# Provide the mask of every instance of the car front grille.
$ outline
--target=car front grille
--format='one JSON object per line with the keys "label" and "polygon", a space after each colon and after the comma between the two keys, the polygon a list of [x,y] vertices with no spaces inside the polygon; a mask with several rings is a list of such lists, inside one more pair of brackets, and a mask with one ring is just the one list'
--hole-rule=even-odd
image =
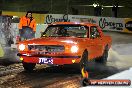
{"label": "car front grille", "polygon": [[64,50],[64,46],[60,45],[28,45],[28,49],[32,51],[37,51],[50,52],[64,52],[65,48]]}

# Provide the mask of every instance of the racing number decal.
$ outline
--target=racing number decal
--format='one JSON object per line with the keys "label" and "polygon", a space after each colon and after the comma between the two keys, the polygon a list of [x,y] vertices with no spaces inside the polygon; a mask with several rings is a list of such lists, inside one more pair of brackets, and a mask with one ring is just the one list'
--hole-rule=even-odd
{"label": "racing number decal", "polygon": [[53,64],[53,59],[51,58],[39,58],[39,63],[44,64]]}

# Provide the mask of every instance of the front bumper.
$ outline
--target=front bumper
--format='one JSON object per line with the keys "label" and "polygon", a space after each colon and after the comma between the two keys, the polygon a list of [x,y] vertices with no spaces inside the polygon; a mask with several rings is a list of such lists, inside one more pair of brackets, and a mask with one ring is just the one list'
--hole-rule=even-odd
{"label": "front bumper", "polygon": [[39,56],[41,55],[37,56],[31,56],[23,55],[19,53],[17,54],[23,61],[24,62],[31,63],[44,64],[48,64],[61,65],[68,64],[79,63],[80,61],[81,56],[63,56],[65,55],[61,56]]}

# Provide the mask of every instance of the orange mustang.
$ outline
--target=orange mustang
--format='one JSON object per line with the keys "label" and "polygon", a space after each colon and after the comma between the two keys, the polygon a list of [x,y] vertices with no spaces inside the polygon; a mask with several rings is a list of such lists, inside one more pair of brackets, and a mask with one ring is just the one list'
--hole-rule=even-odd
{"label": "orange mustang", "polygon": [[106,36],[102,33],[102,29],[98,26],[94,24],[86,23],[68,22],[58,22],[56,23],[50,24],[42,34],[41,38],[38,38],[19,42],[18,47],[19,53],[17,54],[20,58],[21,61],[22,59],[23,66],[25,70],[29,71],[33,70],[36,64],[44,64],[61,65],[68,64],[79,63],[81,68],[87,64],[87,61],[95,59],[95,61],[103,63],[107,62],[108,52],[111,46],[111,43],[112,41],[110,36]]}

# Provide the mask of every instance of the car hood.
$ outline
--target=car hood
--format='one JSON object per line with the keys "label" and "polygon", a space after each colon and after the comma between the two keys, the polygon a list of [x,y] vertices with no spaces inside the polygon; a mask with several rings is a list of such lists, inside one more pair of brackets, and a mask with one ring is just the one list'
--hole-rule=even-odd
{"label": "car hood", "polygon": [[70,44],[76,44],[80,42],[81,40],[79,38],[71,37],[42,37],[44,38],[39,38],[28,40],[21,42],[19,43],[25,43],[29,45],[31,44],[32,46],[32,44],[35,45],[54,45],[58,44],[56,45]]}

